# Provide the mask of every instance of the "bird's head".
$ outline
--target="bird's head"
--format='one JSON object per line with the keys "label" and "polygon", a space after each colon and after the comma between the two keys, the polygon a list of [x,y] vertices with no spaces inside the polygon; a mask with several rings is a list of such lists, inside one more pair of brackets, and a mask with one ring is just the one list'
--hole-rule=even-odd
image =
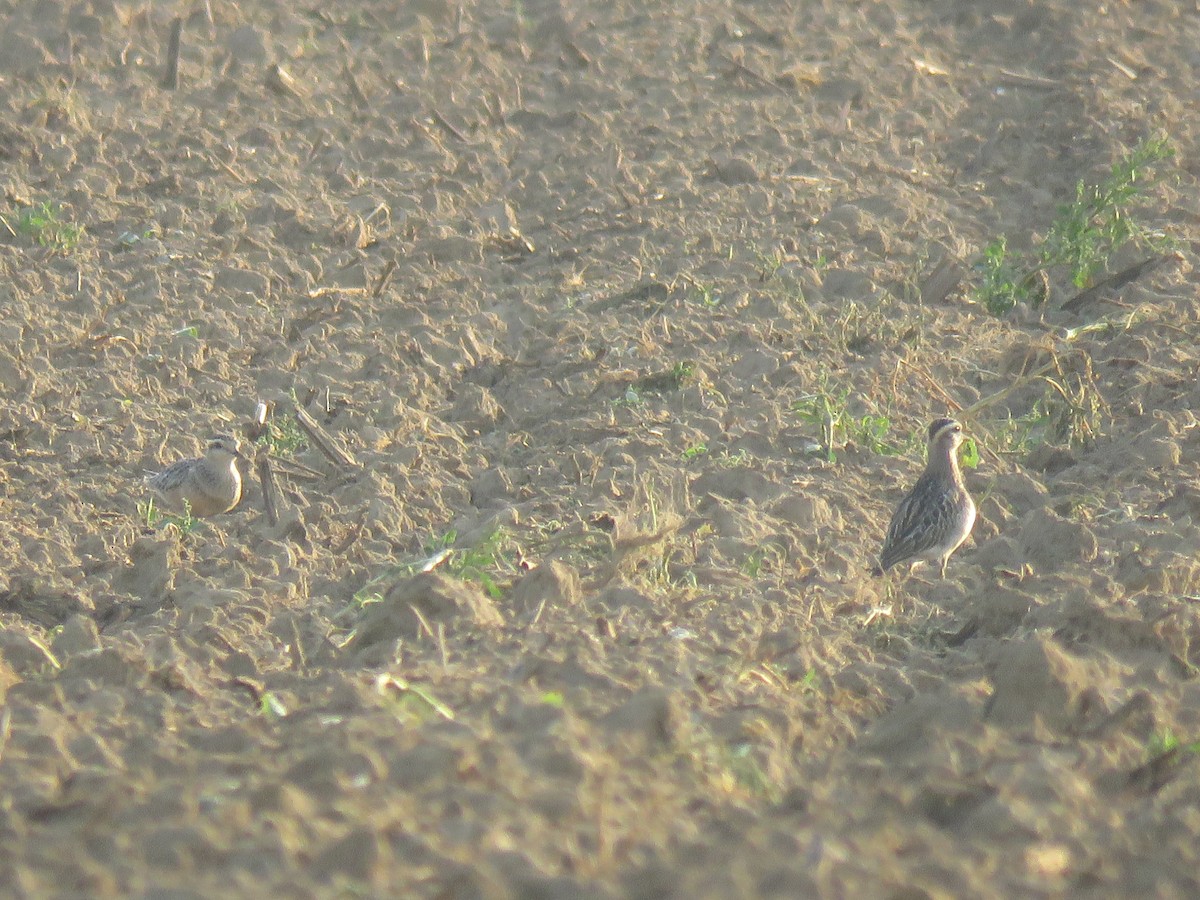
{"label": "bird's head", "polygon": [[929,424],[928,433],[929,450],[931,457],[935,451],[951,454],[961,445],[964,439],[962,425],[954,419],[946,418],[940,418]]}
{"label": "bird's head", "polygon": [[207,446],[206,456],[222,460],[230,458],[244,458],[240,450],[240,443],[237,438],[227,434],[218,434],[209,439]]}

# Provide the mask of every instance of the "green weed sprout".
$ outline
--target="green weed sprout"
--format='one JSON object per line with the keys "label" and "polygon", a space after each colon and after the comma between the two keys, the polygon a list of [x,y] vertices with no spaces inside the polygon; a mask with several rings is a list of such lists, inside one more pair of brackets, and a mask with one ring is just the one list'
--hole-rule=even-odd
{"label": "green weed sprout", "polygon": [[1106,269],[1113,255],[1129,242],[1161,251],[1171,244],[1164,234],[1149,230],[1134,219],[1129,206],[1160,179],[1153,168],[1175,154],[1165,137],[1147,138],[1111,167],[1108,176],[1099,185],[1089,186],[1081,179],[1073,202],[1061,207],[1045,238],[1033,247],[1029,256],[1010,251],[1005,235],[987,243],[975,267],[981,278],[974,292],[975,299],[995,316],[1004,316],[1019,304],[1036,306],[1045,301],[1047,293],[1046,273],[1053,269],[1066,269],[1074,285],[1081,290],[1092,286],[1098,273]]}

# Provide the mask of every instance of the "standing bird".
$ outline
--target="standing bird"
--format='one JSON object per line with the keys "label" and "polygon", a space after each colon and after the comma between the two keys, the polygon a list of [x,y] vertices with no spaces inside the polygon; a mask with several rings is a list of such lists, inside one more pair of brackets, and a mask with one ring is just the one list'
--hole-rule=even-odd
{"label": "standing bird", "polygon": [[905,560],[935,560],[939,566],[940,577],[944,578],[948,559],[970,534],[976,517],[975,505],[967,491],[957,462],[957,450],[963,441],[962,426],[954,419],[940,418],[930,424],[928,430],[928,458],[925,471],[897,508],[891,521],[881,553],[878,574]]}
{"label": "standing bird", "polygon": [[146,484],[168,502],[181,508],[186,503],[191,515],[200,518],[230,511],[241,499],[242,479],[236,463],[243,458],[237,438],[222,433],[210,438],[204,457],[180,460],[160,472],[146,477]]}

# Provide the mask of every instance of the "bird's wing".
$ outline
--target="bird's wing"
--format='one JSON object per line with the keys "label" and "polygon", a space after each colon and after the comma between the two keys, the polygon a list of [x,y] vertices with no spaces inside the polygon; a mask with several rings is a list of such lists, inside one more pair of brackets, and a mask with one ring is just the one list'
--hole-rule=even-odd
{"label": "bird's wing", "polygon": [[933,485],[922,478],[908,495],[902,500],[895,513],[888,530],[879,564],[885,570],[902,561],[918,555],[937,546],[946,533],[954,513],[954,497],[944,490],[934,490]]}
{"label": "bird's wing", "polygon": [[182,481],[194,464],[195,460],[180,460],[157,473],[147,475],[144,480],[146,484],[157,490],[169,489]]}

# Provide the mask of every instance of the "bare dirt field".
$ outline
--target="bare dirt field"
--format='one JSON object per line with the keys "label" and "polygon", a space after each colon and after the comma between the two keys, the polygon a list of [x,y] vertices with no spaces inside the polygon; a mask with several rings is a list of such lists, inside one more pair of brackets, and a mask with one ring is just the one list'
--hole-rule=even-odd
{"label": "bare dirt field", "polygon": [[[39,0],[1,6],[0,76],[0,895],[118,897],[1194,897],[1200,894],[1200,447],[1196,283],[1200,12],[1187,2],[766,2],[353,2],[321,5]],[[1006,234],[1010,253],[1034,254],[1080,181],[1099,185],[1134,148],[1162,136],[1176,152],[1140,181],[1128,208],[1171,246],[1133,242],[1101,261],[1093,282],[1162,252],[1161,265],[1083,299],[1060,266],[1036,289],[1049,297],[996,317],[980,303],[981,251]],[[870,575],[893,506],[921,471],[925,424],[946,413],[960,418],[980,453],[967,478],[981,515],[945,578]],[[215,432],[241,434],[250,456],[274,452],[284,507],[271,525],[251,469],[239,508],[199,522],[149,502],[142,475],[198,451]],[[336,466],[293,423],[298,404],[356,463]],[[177,89],[163,85],[172,18],[184,16]],[[259,446],[245,432],[258,400],[273,403],[272,428]]]}

